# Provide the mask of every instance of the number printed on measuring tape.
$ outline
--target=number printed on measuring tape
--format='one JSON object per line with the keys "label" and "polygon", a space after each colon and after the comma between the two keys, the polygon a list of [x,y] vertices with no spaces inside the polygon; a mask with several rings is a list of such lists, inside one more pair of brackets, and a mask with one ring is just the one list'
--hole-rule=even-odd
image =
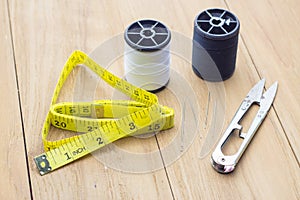
{"label": "number printed on measuring tape", "polygon": [[[62,71],[54,92],[49,110],[42,129],[42,136],[45,152],[34,158],[37,167],[41,175],[46,174],[54,170],[78,159],[104,146],[124,137],[172,128],[174,125],[174,110],[165,106],[158,104],[158,100],[156,95],[134,86],[124,80],[117,77],[100,66],[85,54],[79,51],[74,51],[66,63]],[[79,64],[85,65],[110,85],[133,99],[132,101],[124,100],[99,100],[92,102],[74,102],[56,103],[58,97],[61,89],[72,70]],[[86,133],[55,141],[47,140],[51,124],[57,128],[77,132],[84,132]],[[112,116],[111,111],[114,107],[114,112],[117,116]],[[93,111],[97,118],[94,118]]]}
{"label": "number printed on measuring tape", "polygon": [[148,130],[151,131],[156,131],[160,129],[161,125],[158,123],[153,124],[149,125]]}

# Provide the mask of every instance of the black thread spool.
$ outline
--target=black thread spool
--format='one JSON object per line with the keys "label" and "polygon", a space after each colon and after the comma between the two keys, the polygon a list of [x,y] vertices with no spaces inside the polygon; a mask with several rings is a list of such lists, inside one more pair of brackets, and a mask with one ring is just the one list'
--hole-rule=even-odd
{"label": "black thread spool", "polygon": [[193,51],[192,58],[192,62],[193,72],[201,78],[205,80],[214,82],[227,80],[229,78],[233,75],[235,69],[237,49],[238,45],[238,39],[240,24],[238,18],[232,13],[226,10],[222,9],[214,8],[216,9],[208,9],[200,13],[196,18],[194,22]]}

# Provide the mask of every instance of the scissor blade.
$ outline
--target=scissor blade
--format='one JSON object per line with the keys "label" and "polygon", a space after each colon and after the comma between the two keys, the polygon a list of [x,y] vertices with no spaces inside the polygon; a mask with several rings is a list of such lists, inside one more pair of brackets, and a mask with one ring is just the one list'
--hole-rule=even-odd
{"label": "scissor blade", "polygon": [[262,79],[254,86],[253,87],[249,92],[247,96],[247,97],[255,102],[260,102],[262,95],[265,83],[265,79]]}
{"label": "scissor blade", "polygon": [[260,110],[267,111],[269,110],[274,100],[277,90],[278,86],[278,82],[277,81],[264,93],[260,103]]}

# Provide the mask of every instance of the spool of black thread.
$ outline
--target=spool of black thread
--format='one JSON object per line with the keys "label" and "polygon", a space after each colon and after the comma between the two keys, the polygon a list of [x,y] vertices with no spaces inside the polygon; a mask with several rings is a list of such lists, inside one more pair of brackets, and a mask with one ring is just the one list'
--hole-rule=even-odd
{"label": "spool of black thread", "polygon": [[238,44],[238,40],[239,30],[240,26],[238,18],[232,13],[226,10],[222,9],[215,8],[213,9],[208,9],[200,13],[196,18],[194,22],[193,50],[192,59],[192,66],[194,71],[196,75],[205,80],[214,82],[227,80],[229,78],[233,75],[235,68],[237,50]]}

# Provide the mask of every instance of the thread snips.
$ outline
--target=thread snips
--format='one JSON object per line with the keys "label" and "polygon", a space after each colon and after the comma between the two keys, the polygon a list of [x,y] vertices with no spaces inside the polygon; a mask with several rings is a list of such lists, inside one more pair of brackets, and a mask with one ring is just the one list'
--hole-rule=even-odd
{"label": "thread snips", "polygon": [[[279,82],[275,82],[263,95],[263,91],[265,83],[265,79],[262,79],[251,89],[246,97],[242,102],[240,106],[228,127],[216,147],[211,157],[212,166],[213,166],[215,170],[221,173],[228,173],[232,172],[235,168],[239,160],[243,154],[251,140],[266,116],[274,100],[277,91],[278,83]],[[223,155],[222,149],[227,140],[230,136],[236,129],[239,133],[239,137],[243,139],[242,143],[236,153],[232,155]],[[242,119],[247,112],[253,104],[259,104],[259,109],[254,118],[247,133],[242,132],[243,127],[239,124]]]}

